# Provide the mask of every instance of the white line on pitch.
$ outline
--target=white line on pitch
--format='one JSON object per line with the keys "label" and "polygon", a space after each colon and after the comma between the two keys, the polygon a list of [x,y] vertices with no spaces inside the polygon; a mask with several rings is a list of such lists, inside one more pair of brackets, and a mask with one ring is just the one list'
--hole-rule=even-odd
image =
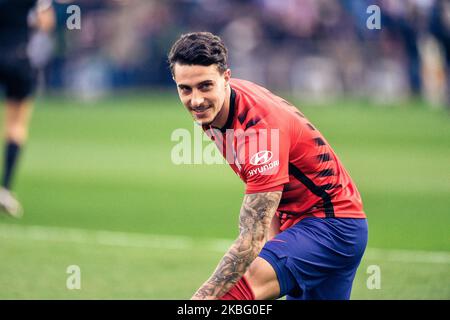
{"label": "white line on pitch", "polygon": [[[31,226],[8,224],[0,224],[0,238],[9,239],[21,239],[38,241],[65,242],[83,244],[93,244],[114,246],[144,248],[167,249],[177,250],[198,249],[220,252],[225,252],[232,243],[232,239],[224,239],[210,238],[202,240],[184,236],[162,235],[95,230],[41,226]],[[367,248],[365,255],[365,259],[372,260],[376,260],[380,259],[386,261],[413,263],[427,263],[450,264],[450,252],[441,252],[387,249]]]}

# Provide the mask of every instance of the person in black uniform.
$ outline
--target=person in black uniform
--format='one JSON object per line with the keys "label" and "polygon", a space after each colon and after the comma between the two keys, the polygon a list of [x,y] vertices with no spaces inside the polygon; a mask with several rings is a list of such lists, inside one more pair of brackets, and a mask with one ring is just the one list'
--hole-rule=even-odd
{"label": "person in black uniform", "polygon": [[[4,131],[5,139],[4,160],[0,191],[0,211],[18,218],[22,216],[23,208],[11,192],[11,183],[21,149],[27,139],[28,125],[32,109],[32,95],[35,87],[36,77],[36,72],[31,65],[27,50],[28,41],[33,28],[48,32],[54,28],[55,18],[51,0],[0,0],[0,87],[3,87],[6,109],[4,115]],[[35,23],[30,23],[33,19]]]}

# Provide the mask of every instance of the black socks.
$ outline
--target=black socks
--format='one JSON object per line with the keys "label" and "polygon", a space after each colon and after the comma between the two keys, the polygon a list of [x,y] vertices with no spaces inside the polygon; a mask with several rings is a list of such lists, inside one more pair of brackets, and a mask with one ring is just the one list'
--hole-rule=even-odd
{"label": "black socks", "polygon": [[4,165],[2,185],[5,189],[10,189],[11,182],[14,170],[15,167],[18,159],[21,148],[21,146],[12,141],[8,141],[5,146],[4,163]]}

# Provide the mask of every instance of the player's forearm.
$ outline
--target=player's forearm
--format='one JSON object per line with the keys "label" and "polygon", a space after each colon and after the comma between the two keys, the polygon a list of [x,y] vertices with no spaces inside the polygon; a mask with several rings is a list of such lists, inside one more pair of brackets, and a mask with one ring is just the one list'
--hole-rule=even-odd
{"label": "player's forearm", "polygon": [[246,195],[241,208],[240,219],[240,235],[227,252],[222,259],[213,274],[192,297],[195,299],[215,299],[219,298],[226,293],[236,284],[246,271],[252,262],[258,255],[267,239],[271,221],[274,214],[278,206],[281,196],[281,192],[266,192]]}
{"label": "player's forearm", "polygon": [[54,29],[56,21],[55,13],[54,12],[52,8],[50,6],[50,8],[43,11],[38,12],[37,17],[37,28],[42,31],[46,32],[50,32]]}
{"label": "player's forearm", "polygon": [[264,245],[264,241],[255,241],[245,236],[244,237],[240,237],[236,240],[222,259],[213,274],[200,288],[194,295],[192,299],[218,299],[230,290],[239,280],[244,274],[252,262],[258,255]]}

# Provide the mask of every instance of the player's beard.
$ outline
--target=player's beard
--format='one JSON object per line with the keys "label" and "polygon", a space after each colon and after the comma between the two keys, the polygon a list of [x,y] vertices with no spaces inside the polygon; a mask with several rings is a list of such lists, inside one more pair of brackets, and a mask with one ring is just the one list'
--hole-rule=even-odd
{"label": "player's beard", "polygon": [[216,119],[221,109],[217,110],[212,104],[208,104],[208,106],[202,107],[200,108],[206,108],[201,112],[203,113],[197,114],[194,110],[197,108],[190,108],[190,111],[193,118],[196,123],[200,125],[205,125],[207,126],[212,124]]}

